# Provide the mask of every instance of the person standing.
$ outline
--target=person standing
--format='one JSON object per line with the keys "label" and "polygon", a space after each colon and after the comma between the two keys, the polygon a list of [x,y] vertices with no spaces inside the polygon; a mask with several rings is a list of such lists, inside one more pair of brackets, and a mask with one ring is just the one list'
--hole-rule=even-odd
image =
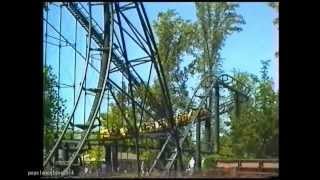
{"label": "person standing", "polygon": [[192,157],[190,161],[189,160],[189,164],[188,167],[190,171],[189,172],[190,174],[188,175],[192,175],[194,171],[194,167],[195,163],[194,157]]}

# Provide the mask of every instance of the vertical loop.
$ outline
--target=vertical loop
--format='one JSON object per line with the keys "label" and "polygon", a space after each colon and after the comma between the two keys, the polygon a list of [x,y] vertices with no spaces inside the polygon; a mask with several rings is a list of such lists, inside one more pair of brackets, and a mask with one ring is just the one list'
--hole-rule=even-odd
{"label": "vertical loop", "polygon": [[[58,94],[57,92],[58,100],[58,107],[60,107],[60,100],[59,102],[60,97],[60,93],[61,77],[61,46],[62,48],[61,44],[62,22],[62,6],[58,6],[60,7],[59,25],[59,43],[58,47],[59,45],[58,54]],[[58,111],[58,114],[56,126],[57,130],[56,128],[56,137],[58,136],[59,132],[60,113],[60,111]]]}
{"label": "vertical loop", "polygon": [[[48,22],[46,22],[45,29],[46,30],[45,33],[45,43],[46,41],[45,46],[45,52],[44,50],[45,56],[45,67],[47,67],[47,49],[48,45],[47,47],[48,42],[47,44],[48,34]],[[49,10],[47,6],[46,13],[46,19],[48,19],[48,12]]]}
{"label": "vertical loop", "polygon": [[[76,72],[77,68],[77,53],[78,52],[74,51],[74,74],[73,91],[73,106],[77,105],[76,104],[76,92],[75,94],[76,88],[76,79],[77,81],[76,77],[77,71]],[[75,21],[76,19],[75,24],[75,40],[74,47],[76,50],[77,46],[77,39],[78,25],[78,21],[76,18]],[[72,124],[73,124],[72,129],[72,140],[74,137],[74,130],[75,118],[73,115]]]}

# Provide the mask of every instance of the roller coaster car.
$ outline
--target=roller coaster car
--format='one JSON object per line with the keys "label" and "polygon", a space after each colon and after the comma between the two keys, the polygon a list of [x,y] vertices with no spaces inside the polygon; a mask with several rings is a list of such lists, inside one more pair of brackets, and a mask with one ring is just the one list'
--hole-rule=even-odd
{"label": "roller coaster car", "polygon": [[180,123],[182,118],[181,114],[177,114],[179,115],[176,117],[176,123],[179,124]]}
{"label": "roller coaster car", "polygon": [[121,137],[121,133],[119,128],[116,128],[115,133],[116,137]]}
{"label": "roller coaster car", "polygon": [[147,131],[147,124],[145,123],[143,123],[141,129],[140,128],[141,131],[139,132],[143,133]]}
{"label": "roller coaster car", "polygon": [[126,132],[127,132],[126,135],[134,135],[135,131],[133,129],[129,129],[125,128]]}
{"label": "roller coaster car", "polygon": [[160,130],[161,129],[163,128],[163,124],[162,120],[158,120]]}
{"label": "roller coaster car", "polygon": [[204,114],[203,109],[200,109],[199,112],[198,117],[201,118]]}
{"label": "roller coaster car", "polygon": [[184,113],[182,117],[181,124],[181,125],[185,125],[189,123],[190,119],[187,113]]}
{"label": "roller coaster car", "polygon": [[183,113],[183,115],[182,115],[180,124],[183,125],[187,125],[191,120],[190,116],[192,112],[188,113]]}
{"label": "roller coaster car", "polygon": [[199,114],[200,118],[203,118],[209,114],[209,111],[206,109],[201,109]]}
{"label": "roller coaster car", "polygon": [[153,123],[151,122],[146,122],[146,131],[149,132],[153,130]]}
{"label": "roller coaster car", "polygon": [[101,138],[104,139],[109,138],[110,137],[110,133],[108,129],[102,129],[100,132]]}
{"label": "roller coaster car", "polygon": [[147,124],[146,123],[142,123],[140,129],[141,127],[142,132],[145,132],[147,129]]}
{"label": "roller coaster car", "polygon": [[201,117],[202,115],[202,111],[201,110],[197,111],[199,110],[192,110],[189,114],[188,121],[192,121],[192,118],[196,118],[195,121],[198,121]]}
{"label": "roller coaster car", "polygon": [[188,117],[190,120],[192,116],[194,111],[192,109],[190,112],[189,110]]}
{"label": "roller coaster car", "polygon": [[182,118],[181,114],[178,114],[178,115],[175,120],[176,124],[179,125],[180,125]]}
{"label": "roller coaster car", "polygon": [[169,126],[167,122],[165,120],[164,122],[164,128],[168,128]]}
{"label": "roller coaster car", "polygon": [[110,133],[110,137],[115,138],[120,138],[121,137],[120,130],[121,129],[116,128],[112,128]]}
{"label": "roller coaster car", "polygon": [[151,132],[152,131],[156,130],[155,129],[155,123],[154,122],[150,122],[149,124]]}
{"label": "roller coaster car", "polygon": [[159,130],[160,128],[159,122],[157,121],[155,121],[154,124],[155,130]]}
{"label": "roller coaster car", "polygon": [[189,117],[193,117],[197,115],[196,113],[198,112],[193,110],[191,112],[191,116]]}
{"label": "roller coaster car", "polygon": [[120,133],[122,137],[125,137],[127,135],[128,129],[126,128],[120,128]]}
{"label": "roller coaster car", "polygon": [[167,128],[168,126],[168,125],[164,118],[162,118],[159,122],[160,127],[163,129]]}

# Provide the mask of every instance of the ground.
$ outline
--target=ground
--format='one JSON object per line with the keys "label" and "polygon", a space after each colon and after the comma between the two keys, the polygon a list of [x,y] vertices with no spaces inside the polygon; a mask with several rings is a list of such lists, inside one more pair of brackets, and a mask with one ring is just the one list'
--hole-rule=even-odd
{"label": "ground", "polygon": [[[192,175],[183,174],[180,178],[265,178],[278,177],[278,173],[274,171],[261,171],[249,169],[247,170],[238,170],[235,168],[224,169],[220,168],[214,168],[216,169],[211,169],[206,171],[195,173]],[[113,173],[112,175],[106,176],[89,175],[83,176],[81,177],[92,178],[138,178],[137,174],[135,173],[123,173],[119,174]],[[175,178],[179,177],[174,175],[167,177],[161,177],[159,176],[160,174],[154,176],[150,176],[140,177],[141,178]]]}

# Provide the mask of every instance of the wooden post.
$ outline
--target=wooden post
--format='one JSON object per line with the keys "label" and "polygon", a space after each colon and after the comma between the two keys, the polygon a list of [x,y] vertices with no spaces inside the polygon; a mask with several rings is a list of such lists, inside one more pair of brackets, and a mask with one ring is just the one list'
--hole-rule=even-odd
{"label": "wooden post", "polygon": [[200,134],[201,132],[201,128],[200,128],[201,123],[197,118],[196,127],[196,143],[197,147],[196,149],[195,168],[197,172],[201,171],[201,144],[200,145],[201,141],[200,143],[201,138]]}
{"label": "wooden post", "polygon": [[219,95],[219,85],[217,81],[216,80],[215,87],[215,142],[214,140],[215,144],[214,145],[215,153],[219,153],[219,149],[220,143],[219,139],[220,123],[220,115],[219,117],[220,113],[219,100],[220,93]]}
{"label": "wooden post", "polygon": [[261,159],[259,162],[259,171],[263,171],[263,161]]}

